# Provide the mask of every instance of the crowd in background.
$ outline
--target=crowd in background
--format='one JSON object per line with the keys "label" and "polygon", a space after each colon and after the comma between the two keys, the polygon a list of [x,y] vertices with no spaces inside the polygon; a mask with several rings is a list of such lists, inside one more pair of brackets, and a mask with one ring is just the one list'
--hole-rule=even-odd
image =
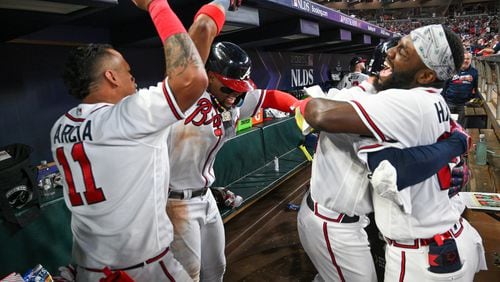
{"label": "crowd in background", "polygon": [[500,35],[498,9],[489,9],[479,4],[468,9],[458,9],[451,7],[447,11],[436,14],[435,9],[415,8],[376,11],[370,10],[356,10],[347,12],[354,17],[367,21],[387,29],[387,30],[404,35],[409,34],[413,29],[430,24],[444,24],[461,36],[464,46],[475,56],[485,56],[493,54],[492,49],[498,42],[498,35]]}

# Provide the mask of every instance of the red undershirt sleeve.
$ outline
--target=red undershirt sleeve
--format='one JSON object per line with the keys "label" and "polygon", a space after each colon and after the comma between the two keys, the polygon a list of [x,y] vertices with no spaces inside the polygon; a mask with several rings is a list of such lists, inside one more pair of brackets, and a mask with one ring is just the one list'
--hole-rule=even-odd
{"label": "red undershirt sleeve", "polygon": [[286,112],[292,113],[293,112],[290,107],[296,102],[299,100],[293,96],[292,95],[282,91],[276,90],[266,90],[266,95],[262,105],[262,108],[271,108]]}

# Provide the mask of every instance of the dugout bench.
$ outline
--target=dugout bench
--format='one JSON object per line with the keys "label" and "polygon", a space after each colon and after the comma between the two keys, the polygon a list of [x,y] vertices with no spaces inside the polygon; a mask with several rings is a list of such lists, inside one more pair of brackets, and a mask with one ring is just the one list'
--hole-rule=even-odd
{"label": "dugout bench", "polygon": [[[475,151],[471,150],[467,159],[469,167],[472,173],[472,176],[466,188],[467,191],[474,192],[500,193],[500,137],[493,129],[477,128],[468,128],[467,132],[471,135],[473,144],[477,144],[479,140],[479,134],[485,134],[488,152],[486,165],[475,165]],[[500,277],[500,237],[497,235],[500,234],[500,217],[498,212],[494,213],[475,210],[470,209],[466,209],[463,215],[480,234],[483,240],[488,270],[479,272],[475,277],[474,281],[480,282],[485,281],[494,281]]]}

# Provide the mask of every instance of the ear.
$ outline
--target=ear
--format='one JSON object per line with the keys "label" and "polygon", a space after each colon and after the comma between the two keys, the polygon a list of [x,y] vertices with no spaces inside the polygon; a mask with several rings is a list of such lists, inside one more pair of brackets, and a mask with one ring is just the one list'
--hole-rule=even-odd
{"label": "ear", "polygon": [[419,85],[427,85],[432,83],[436,81],[437,79],[436,72],[430,69],[426,68],[417,72],[416,80]]}
{"label": "ear", "polygon": [[215,77],[212,71],[207,71],[207,75],[210,82],[214,82],[212,81],[216,78]]}
{"label": "ear", "polygon": [[118,86],[118,81],[115,72],[112,70],[106,70],[104,73],[106,80],[114,86]]}

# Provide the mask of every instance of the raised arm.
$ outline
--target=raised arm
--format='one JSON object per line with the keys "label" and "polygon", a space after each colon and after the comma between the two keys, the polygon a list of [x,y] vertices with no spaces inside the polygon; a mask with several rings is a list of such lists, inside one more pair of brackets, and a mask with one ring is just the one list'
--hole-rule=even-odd
{"label": "raised arm", "polygon": [[195,15],[193,23],[189,29],[189,34],[197,49],[204,64],[206,63],[210,52],[210,48],[214,39],[220,32],[225,21],[225,13],[230,7],[230,0],[216,0],[203,6],[200,9]]}
{"label": "raised arm", "polygon": [[266,95],[261,108],[271,108],[279,110],[284,112],[288,112],[293,113],[293,105],[298,102],[298,99],[288,93],[278,90],[266,90]]}
{"label": "raised arm", "polygon": [[168,4],[166,0],[132,0],[140,8],[148,11],[163,43],[165,55],[166,73],[168,84],[181,110],[185,111],[202,95],[208,84],[208,79],[205,71],[203,62],[193,42],[180,21]]}

